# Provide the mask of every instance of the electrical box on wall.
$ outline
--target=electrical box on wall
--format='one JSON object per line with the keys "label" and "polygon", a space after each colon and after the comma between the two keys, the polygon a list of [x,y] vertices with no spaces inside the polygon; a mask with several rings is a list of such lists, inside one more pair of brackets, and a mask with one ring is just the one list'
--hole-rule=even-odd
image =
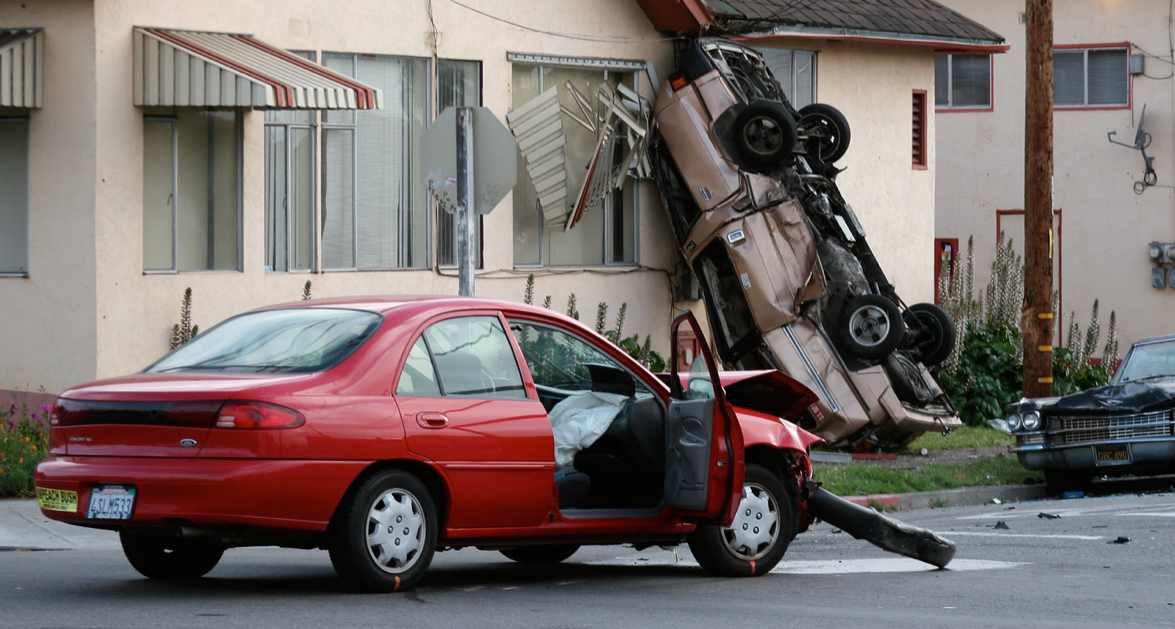
{"label": "electrical box on wall", "polygon": [[1129,57],[1129,73],[1132,75],[1140,75],[1144,73],[1145,67],[1145,57],[1141,54],[1131,54]]}
{"label": "electrical box on wall", "polygon": [[1166,287],[1168,282],[1168,270],[1164,267],[1159,266],[1152,269],[1152,287],[1161,289]]}

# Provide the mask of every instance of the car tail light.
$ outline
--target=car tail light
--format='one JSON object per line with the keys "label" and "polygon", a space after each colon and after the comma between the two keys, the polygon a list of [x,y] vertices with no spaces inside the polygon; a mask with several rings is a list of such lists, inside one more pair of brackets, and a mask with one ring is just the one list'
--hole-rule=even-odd
{"label": "car tail light", "polygon": [[220,428],[251,429],[270,429],[293,428],[305,424],[304,416],[294,410],[281,406],[262,402],[246,401],[229,401],[220,410],[216,418],[215,427]]}
{"label": "car tail light", "polygon": [[125,425],[172,426],[203,428],[211,427],[219,409],[224,404],[223,400],[206,400],[171,402],[102,402],[59,399],[50,417],[51,428],[87,425],[119,424]]}

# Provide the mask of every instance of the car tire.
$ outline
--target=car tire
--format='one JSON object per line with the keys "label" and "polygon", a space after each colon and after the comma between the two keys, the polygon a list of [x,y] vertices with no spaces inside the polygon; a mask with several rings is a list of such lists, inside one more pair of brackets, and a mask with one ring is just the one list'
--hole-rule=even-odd
{"label": "car tire", "polygon": [[557,564],[571,557],[581,546],[573,544],[530,546],[505,549],[498,551],[504,556],[516,562],[524,564]]}
{"label": "car tire", "polygon": [[210,572],[219,562],[225,549],[223,545],[210,540],[186,540],[144,535],[121,531],[119,537],[126,558],[139,573],[151,579],[168,580],[196,579]]}
{"label": "car tire", "polygon": [[900,311],[895,303],[887,297],[869,294],[851,299],[843,306],[837,329],[837,338],[844,350],[854,357],[869,360],[878,360],[894,351],[905,335],[905,325],[902,320]]}
{"label": "car tire", "polygon": [[923,378],[921,371],[914,362],[902,354],[895,352],[885,357],[882,362],[885,370],[890,380],[892,388],[898,399],[915,404],[923,404],[933,398],[934,394]]}
{"label": "car tire", "polygon": [[734,521],[730,527],[703,525],[687,538],[688,545],[697,562],[708,572],[717,576],[733,577],[758,576],[769,572],[783,557],[790,543],[796,534],[798,508],[794,492],[787,492],[783,480],[767,469],[756,464],[748,464],[746,473],[742,499]]}
{"label": "car tire", "polygon": [[438,533],[435,503],[425,485],[412,474],[398,470],[385,470],[365,480],[345,499],[332,523],[328,548],[331,561],[337,573],[356,589],[371,592],[392,592],[410,588],[420,580],[428,568],[434,555]]}
{"label": "car tire", "polygon": [[1092,477],[1087,473],[1065,470],[1046,470],[1044,474],[1046,483],[1046,489],[1050,495],[1058,496],[1068,492],[1076,492],[1088,493],[1092,483]]}
{"label": "car tire", "polygon": [[766,172],[778,168],[783,160],[792,154],[795,147],[797,133],[794,117],[780,104],[772,101],[762,100],[753,102],[740,111],[733,123],[734,142],[745,166],[757,171]]}
{"label": "car tire", "polygon": [[908,329],[921,331],[911,349],[915,350],[921,362],[928,367],[939,365],[949,357],[955,346],[956,340],[956,331],[952,317],[943,309],[935,304],[921,303],[909,307],[903,316]]}
{"label": "car tire", "polygon": [[827,104],[815,103],[799,109],[800,120],[799,127],[807,136],[805,149],[809,156],[815,155],[822,163],[831,164],[844,156],[850,146],[851,132],[847,119],[838,109]]}

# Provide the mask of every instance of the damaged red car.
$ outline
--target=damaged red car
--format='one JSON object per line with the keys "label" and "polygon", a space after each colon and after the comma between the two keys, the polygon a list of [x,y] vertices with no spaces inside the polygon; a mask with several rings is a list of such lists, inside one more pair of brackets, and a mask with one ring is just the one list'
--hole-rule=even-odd
{"label": "damaged red car", "polygon": [[[137,374],[83,385],[62,393],[51,416],[51,455],[38,466],[35,483],[42,513],[57,521],[118,532],[127,559],[142,575],[157,579],[197,578],[211,571],[229,547],[264,545],[326,549],[338,574],[360,591],[396,591],[419,582],[437,551],[466,547],[496,550],[513,560],[528,563],[559,563],[585,544],[675,545],[686,541],[700,565],[717,576],[764,575],[781,560],[794,536],[818,518],[847,521],[842,528],[878,544],[941,566],[953,556],[954,545],[926,531],[912,533],[881,516],[840,513],[856,507],[812,485],[808,447],[819,439],[790,422],[817,400],[804,386],[777,371],[728,374],[723,387],[706,345],[688,372],[660,378],[579,322],[542,308],[480,299],[385,297],[320,300],[264,308],[228,319]],[[672,328],[703,338],[695,320],[687,313]],[[678,343],[673,344],[671,364],[678,365]]]}
{"label": "damaged red car", "polygon": [[[51,456],[39,465],[35,481],[42,512],[56,521],[118,531],[127,558],[136,570],[151,578],[195,578],[212,570],[228,547],[266,545],[327,549],[339,575],[361,590],[390,591],[410,587],[422,577],[436,550],[473,546],[496,550],[519,562],[559,562],[584,544],[689,544],[700,564],[712,573],[733,576],[766,573],[780,560],[792,538],[810,524],[800,486],[811,474],[807,447],[819,439],[787,422],[816,400],[807,389],[775,371],[740,381],[757,410],[731,407],[721,386],[702,386],[719,378],[708,353],[696,361],[689,388],[670,387],[613,345],[578,322],[541,308],[475,299],[393,297],[304,302],[254,311],[227,320],[138,374],[79,386],[62,393],[51,417]],[[674,325],[701,336],[691,316]]]}

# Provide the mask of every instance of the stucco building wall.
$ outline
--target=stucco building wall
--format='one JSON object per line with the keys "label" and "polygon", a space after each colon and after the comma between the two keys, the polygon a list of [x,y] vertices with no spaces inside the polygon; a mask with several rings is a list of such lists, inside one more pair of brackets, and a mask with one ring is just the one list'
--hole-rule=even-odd
{"label": "stucco building wall", "polygon": [[[1,279],[0,388],[43,387],[57,393],[78,382],[139,370],[166,352],[185,287],[194,289],[193,321],[204,328],[251,307],[298,300],[308,279],[315,297],[355,294],[457,294],[455,269],[304,273],[275,273],[264,270],[265,200],[264,111],[243,110],[242,193],[242,272],[143,273],[143,110],[132,103],[133,26],[244,33],[286,49],[480,61],[483,104],[503,120],[512,102],[510,53],[652,61],[660,81],[673,70],[672,42],[652,27],[636,3],[626,0],[585,3],[568,0],[514,2],[508,12],[498,4],[484,4],[487,11],[545,31],[540,33],[474,13],[453,3],[417,1],[390,4],[373,0],[321,1],[217,0],[183,3],[144,0],[24,3],[0,0],[0,26],[42,26],[47,34],[45,107],[30,112],[30,277]],[[835,44],[806,40],[782,44],[819,52],[820,99],[844,110],[854,128],[854,139],[839,182],[869,232],[870,242],[891,279],[909,303],[932,298],[931,272],[921,260],[931,245],[934,170],[910,170],[910,89],[934,90],[931,49],[871,44]],[[628,302],[626,331],[652,335],[654,348],[667,355],[669,323],[682,308],[702,309],[702,302],[674,302],[669,277],[680,263],[655,184],[639,184],[639,265],[605,267],[514,268],[512,199],[509,195],[484,221],[484,265],[476,280],[477,295],[521,301],[527,275],[536,275],[535,301],[551,294],[554,309],[562,311],[574,291],[582,319],[592,322],[599,301],[610,304],[609,326],[622,302]],[[644,73],[639,78],[642,95],[652,100],[656,87]],[[594,40],[556,36],[552,32],[599,37]]]}
{"label": "stucco building wall", "polygon": [[[1094,299],[1100,300],[1101,324],[1104,331],[1110,310],[1117,311],[1119,339],[1123,347],[1138,339],[1172,332],[1167,315],[1175,290],[1151,288],[1151,266],[1146,253],[1150,241],[1175,242],[1175,151],[1172,139],[1175,81],[1171,79],[1170,4],[1159,1],[1106,2],[1097,0],[1069,0],[1054,4],[1055,46],[1129,43],[1133,54],[1151,53],[1168,59],[1145,59],[1145,75],[1132,76],[1129,108],[1072,110],[1058,109],[1054,115],[1054,208],[1062,211],[1058,246],[1060,274],[1054,276],[1054,286],[1063,292],[1057,336],[1062,343],[1072,311],[1084,330]],[[997,233],[997,210],[1023,210],[1025,59],[1025,25],[1020,22],[1025,3],[1011,0],[943,0],[943,4],[1003,33],[1012,49],[993,58],[993,107],[991,111],[940,111],[937,115],[937,238],[958,238],[964,251],[968,236],[975,236],[976,284],[986,286]],[[1143,178],[1144,162],[1139,152],[1107,142],[1107,131],[1117,131],[1114,139],[1131,145],[1145,104],[1145,129],[1153,138],[1146,152],[1154,161],[1159,185],[1135,195],[1133,186]],[[1000,224],[1019,252],[1023,250],[1023,219],[1008,216]]]}

